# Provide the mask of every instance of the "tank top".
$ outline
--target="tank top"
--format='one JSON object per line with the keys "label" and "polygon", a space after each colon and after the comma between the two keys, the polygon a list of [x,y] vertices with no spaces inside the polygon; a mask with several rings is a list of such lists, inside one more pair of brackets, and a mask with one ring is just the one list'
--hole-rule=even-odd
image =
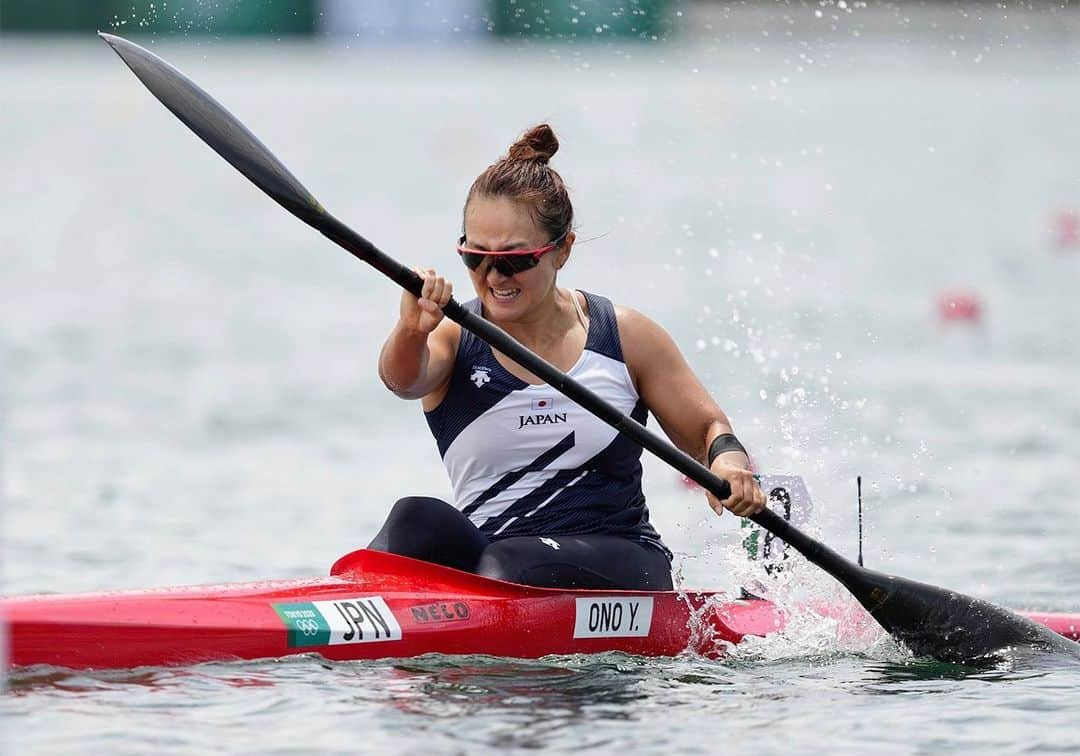
{"label": "tank top", "polygon": [[[489,345],[463,328],[446,396],[437,408],[424,414],[451,480],[454,503],[490,540],[527,535],[547,536],[597,534],[621,535],[654,544],[669,554],[649,520],[642,487],[641,447],[546,384],[532,385],[511,374],[496,359]],[[614,307],[608,299],[583,292],[589,307],[588,334],[584,352],[568,374],[624,413],[645,424],[648,413],[633,384],[622,354]],[[474,298],[463,306],[480,315],[481,303]]]}

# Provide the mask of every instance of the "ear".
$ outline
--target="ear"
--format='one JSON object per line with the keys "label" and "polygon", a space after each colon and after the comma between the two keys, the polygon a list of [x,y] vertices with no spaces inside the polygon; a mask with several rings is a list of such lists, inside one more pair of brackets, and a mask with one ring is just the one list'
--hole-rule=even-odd
{"label": "ear", "polygon": [[576,239],[576,234],[570,231],[557,254],[558,255],[555,261],[555,269],[559,270],[566,265],[570,256],[573,245]]}

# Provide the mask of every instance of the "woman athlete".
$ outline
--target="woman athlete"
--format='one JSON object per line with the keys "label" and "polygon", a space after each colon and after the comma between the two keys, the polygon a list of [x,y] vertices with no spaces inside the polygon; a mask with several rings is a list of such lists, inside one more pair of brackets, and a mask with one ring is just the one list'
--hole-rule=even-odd
{"label": "woman athlete", "polygon": [[[380,354],[379,371],[384,384],[399,397],[420,400],[452,484],[454,505],[426,496],[398,500],[370,547],[516,583],[561,588],[671,590],[671,555],[650,523],[641,484],[640,447],[445,316],[441,309],[451,298],[452,285],[433,269],[416,271],[423,279],[422,297],[403,293],[399,317]],[[575,240],[572,203],[560,175],[548,165],[560,144],[546,123],[530,130],[473,182],[465,202],[463,231],[457,248],[478,298],[464,304],[642,424],[651,412],[673,443],[731,484],[731,496],[721,502],[708,493],[708,504],[720,515],[725,508],[743,517],[765,507],[765,496],[748,469],[750,463],[727,418],[696,377],[668,333],[644,315],[594,294],[557,287],[558,272],[568,263]]]}

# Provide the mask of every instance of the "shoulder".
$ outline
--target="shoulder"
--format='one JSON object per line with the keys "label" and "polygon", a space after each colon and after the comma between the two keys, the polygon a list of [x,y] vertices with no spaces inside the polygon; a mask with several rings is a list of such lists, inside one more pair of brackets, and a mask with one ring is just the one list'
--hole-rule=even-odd
{"label": "shoulder", "polygon": [[649,317],[632,308],[615,304],[614,309],[624,356],[627,367],[636,384],[640,386],[640,377],[655,366],[668,364],[681,358],[677,345],[665,329]]}
{"label": "shoulder", "polygon": [[[445,316],[430,336],[429,346],[437,347],[443,355],[453,358],[462,346],[462,342],[467,340],[469,345],[478,339],[456,322]],[[478,299],[474,298],[461,303],[463,308],[475,314],[480,314],[480,303]]]}
{"label": "shoulder", "polygon": [[455,352],[460,341],[463,330],[460,325],[448,318],[444,318],[430,335],[429,339],[429,343],[445,347],[450,347]]}
{"label": "shoulder", "polygon": [[616,319],[624,345],[624,349],[635,346],[630,342],[643,342],[647,343],[658,340],[664,340],[671,341],[671,337],[660,325],[647,316],[632,308],[616,304],[614,310]]}
{"label": "shoulder", "polygon": [[570,292],[582,307],[585,314],[592,318],[601,318],[617,327],[622,340],[647,335],[650,330],[656,329],[662,330],[656,323],[638,311],[616,303],[602,295],[571,289]]}

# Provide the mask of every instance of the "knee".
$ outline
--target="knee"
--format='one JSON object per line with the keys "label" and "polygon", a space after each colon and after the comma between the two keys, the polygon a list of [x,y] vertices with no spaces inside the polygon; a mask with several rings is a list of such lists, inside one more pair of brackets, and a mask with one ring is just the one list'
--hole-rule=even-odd
{"label": "knee", "polygon": [[410,496],[399,499],[393,506],[386,521],[396,521],[403,520],[407,522],[427,522],[442,509],[449,505],[437,498],[418,496]]}
{"label": "knee", "polygon": [[428,497],[404,497],[395,503],[388,514],[380,530],[368,545],[370,549],[419,558],[426,554],[430,547],[430,534],[438,531],[438,508],[450,506],[440,500]]}

